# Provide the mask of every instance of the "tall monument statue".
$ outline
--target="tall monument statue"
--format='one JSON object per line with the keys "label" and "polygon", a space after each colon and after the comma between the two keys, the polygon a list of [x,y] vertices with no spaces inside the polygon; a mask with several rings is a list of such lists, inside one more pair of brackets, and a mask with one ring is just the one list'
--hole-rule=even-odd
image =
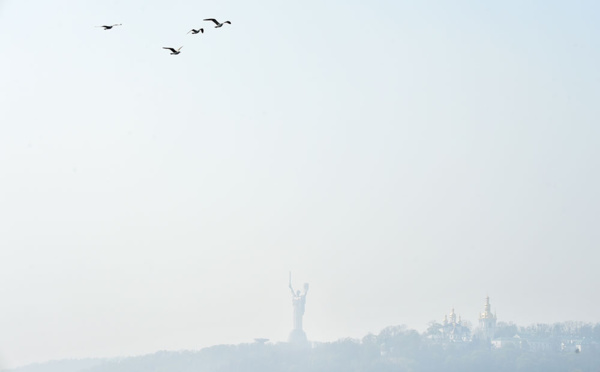
{"label": "tall monument statue", "polygon": [[291,280],[291,273],[290,271],[289,280],[289,288],[291,292],[292,296],[293,314],[293,329],[289,337],[289,343],[306,343],[307,339],[306,335],[303,329],[303,317],[305,310],[306,295],[309,287],[308,283],[304,283],[304,291],[302,294],[300,290],[294,291]]}

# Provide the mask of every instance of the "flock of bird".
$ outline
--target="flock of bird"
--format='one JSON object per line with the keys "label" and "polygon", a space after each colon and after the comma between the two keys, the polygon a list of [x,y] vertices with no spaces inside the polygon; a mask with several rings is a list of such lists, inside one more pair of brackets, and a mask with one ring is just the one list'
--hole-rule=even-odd
{"label": "flock of bird", "polygon": [[[213,18],[207,18],[202,21],[214,22],[215,26],[214,28],[220,28],[227,24],[231,25],[231,21],[220,22]],[[181,53],[182,46],[177,49],[170,47],[163,47],[163,49],[169,50],[171,55],[177,55]],[[197,29],[191,29],[187,34],[191,33],[194,35],[200,33],[204,33],[204,29],[202,27]],[[113,28],[117,26],[122,26],[122,24],[112,24],[114,25],[109,25],[95,26],[98,27],[102,27],[105,31]]]}

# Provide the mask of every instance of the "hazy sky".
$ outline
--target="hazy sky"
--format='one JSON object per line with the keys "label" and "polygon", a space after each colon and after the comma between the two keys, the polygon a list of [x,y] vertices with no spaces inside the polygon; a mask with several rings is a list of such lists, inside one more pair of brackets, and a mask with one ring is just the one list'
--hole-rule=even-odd
{"label": "hazy sky", "polygon": [[[284,342],[292,328],[292,309],[287,280],[291,269],[296,288],[310,282],[304,324],[309,340],[325,341],[376,333],[387,325],[404,324],[420,330],[452,309],[474,324],[488,294],[499,320],[524,324],[573,320],[598,322],[600,175],[600,4],[595,1],[408,1],[304,0],[94,1],[0,0],[0,364],[4,368],[51,359],[129,355],[252,341],[256,336]],[[201,19],[210,17],[233,22],[217,30]],[[182,47],[182,54],[172,57],[162,46]],[[186,35],[190,28],[206,28],[204,35]],[[123,23],[109,32],[93,26]]]}

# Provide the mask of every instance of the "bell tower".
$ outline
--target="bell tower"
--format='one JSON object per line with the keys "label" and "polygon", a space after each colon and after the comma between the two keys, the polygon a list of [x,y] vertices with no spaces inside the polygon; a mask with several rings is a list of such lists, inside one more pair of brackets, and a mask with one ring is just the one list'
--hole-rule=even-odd
{"label": "bell tower", "polygon": [[491,313],[491,307],[489,299],[489,296],[486,297],[486,302],[484,306],[484,310],[479,316],[479,324],[482,335],[489,343],[494,337],[496,326],[496,321],[497,319],[496,314]]}

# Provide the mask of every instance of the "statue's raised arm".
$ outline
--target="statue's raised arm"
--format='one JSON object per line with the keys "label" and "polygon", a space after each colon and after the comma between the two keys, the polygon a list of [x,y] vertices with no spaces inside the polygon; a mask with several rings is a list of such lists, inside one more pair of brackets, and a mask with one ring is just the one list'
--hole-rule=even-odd
{"label": "statue's raised arm", "polygon": [[289,288],[293,296],[296,296],[296,294],[293,289],[291,279],[291,272],[289,272]]}

